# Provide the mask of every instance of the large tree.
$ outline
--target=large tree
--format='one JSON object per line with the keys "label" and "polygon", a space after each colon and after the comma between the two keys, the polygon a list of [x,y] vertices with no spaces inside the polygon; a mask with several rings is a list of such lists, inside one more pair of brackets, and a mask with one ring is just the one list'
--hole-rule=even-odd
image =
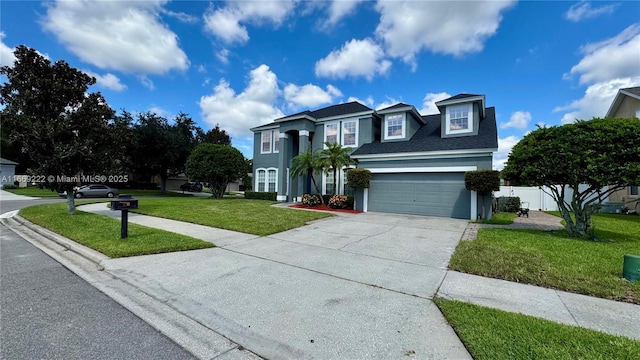
{"label": "large tree", "polygon": [[161,191],[165,192],[167,178],[171,175],[177,175],[184,172],[186,161],[197,143],[196,139],[197,127],[194,122],[188,115],[181,113],[175,118],[172,124],[165,118],[151,112],[139,113],[137,122],[133,128],[134,149],[132,156],[135,160],[137,174],[146,177],[159,175],[161,180],[160,187]]}
{"label": "large tree", "polygon": [[525,136],[511,151],[506,165],[501,175],[513,185],[538,186],[555,199],[570,235],[585,237],[591,235],[591,214],[599,209],[601,202],[613,192],[633,184],[640,184],[640,119],[605,119],[595,118],[588,121],[579,121],[561,126],[539,128]]}
{"label": "large tree", "polygon": [[198,129],[197,138],[199,143],[203,143],[203,142],[215,144],[227,145],[231,145],[231,138],[228,133],[224,130],[220,129],[219,124],[216,124],[215,128],[210,129],[206,133],[200,129]]}
{"label": "large tree", "polygon": [[31,175],[39,175],[36,179],[43,180],[42,185],[54,190],[67,190],[68,214],[75,214],[73,187],[79,182],[76,176],[101,174],[112,166],[109,151],[111,140],[108,126],[115,114],[100,93],[88,93],[88,88],[95,83],[95,79],[61,61],[52,63],[33,49],[18,45],[14,53],[16,60],[13,66],[3,66],[0,71],[7,79],[0,89],[3,125],[8,127],[10,141],[20,146],[21,153],[29,157]]}
{"label": "large tree", "polygon": [[246,164],[246,160],[240,151],[233,147],[228,145],[203,143],[198,145],[190,155],[186,164],[186,173],[192,179],[204,182],[212,192],[214,198],[222,198],[226,189],[228,184],[243,177],[246,173],[247,168]]}
{"label": "large tree", "polygon": [[325,145],[327,147],[320,152],[320,164],[324,171],[333,170],[333,194],[337,193],[337,186],[338,170],[353,164],[357,164],[355,160],[351,159],[350,154],[352,150],[351,148],[343,147],[338,143],[334,143],[326,142]]}

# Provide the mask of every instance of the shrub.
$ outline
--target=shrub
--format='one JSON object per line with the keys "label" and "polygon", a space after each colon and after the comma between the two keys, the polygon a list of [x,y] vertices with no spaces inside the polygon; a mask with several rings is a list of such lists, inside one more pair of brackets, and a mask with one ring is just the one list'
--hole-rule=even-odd
{"label": "shrub", "polygon": [[349,169],[347,172],[347,181],[350,187],[354,189],[358,189],[369,188],[370,184],[371,172],[367,169],[356,168],[354,169]]}
{"label": "shrub", "polygon": [[245,199],[249,199],[264,200],[276,201],[277,197],[277,192],[263,192],[245,191]]}
{"label": "shrub", "polygon": [[468,171],[464,174],[465,188],[474,191],[476,191],[481,194],[485,194],[500,190],[500,183],[499,172],[494,170],[477,170],[473,171]]}
{"label": "shrub", "polygon": [[304,194],[302,197],[302,202],[304,205],[312,207],[319,206],[321,203],[320,197],[316,194]]}
{"label": "shrub", "polygon": [[19,186],[11,184],[4,184],[3,186],[2,184],[2,189],[18,189],[19,187]]}
{"label": "shrub", "polygon": [[333,195],[327,204],[328,207],[336,209],[342,209],[346,208],[347,204],[347,196],[343,195]]}
{"label": "shrub", "polygon": [[520,208],[520,198],[518,197],[502,197],[498,198],[498,206],[501,212],[510,212],[515,213],[516,211],[517,213]]}

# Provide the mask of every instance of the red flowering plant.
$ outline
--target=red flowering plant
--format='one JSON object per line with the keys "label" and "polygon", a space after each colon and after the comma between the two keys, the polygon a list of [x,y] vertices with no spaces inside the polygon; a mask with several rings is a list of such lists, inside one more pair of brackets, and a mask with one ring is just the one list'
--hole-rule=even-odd
{"label": "red flowering plant", "polygon": [[330,199],[328,203],[328,207],[336,209],[342,209],[346,208],[348,203],[348,199],[347,196],[343,195],[333,195]]}
{"label": "red flowering plant", "polygon": [[307,206],[311,207],[315,207],[320,205],[321,204],[321,200],[319,196],[315,194],[304,194],[302,197],[302,203]]}

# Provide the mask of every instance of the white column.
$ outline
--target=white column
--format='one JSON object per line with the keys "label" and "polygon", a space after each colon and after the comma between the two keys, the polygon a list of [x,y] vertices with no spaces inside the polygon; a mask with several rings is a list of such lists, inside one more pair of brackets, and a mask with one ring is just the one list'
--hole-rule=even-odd
{"label": "white column", "polygon": [[474,221],[477,220],[478,215],[477,208],[477,192],[475,191],[470,191],[471,200],[470,211],[470,220]]}

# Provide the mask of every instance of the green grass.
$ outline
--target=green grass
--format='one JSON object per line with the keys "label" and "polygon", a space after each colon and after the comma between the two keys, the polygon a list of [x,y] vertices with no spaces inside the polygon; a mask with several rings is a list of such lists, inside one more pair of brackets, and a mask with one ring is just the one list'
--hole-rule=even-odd
{"label": "green grass", "polygon": [[520,314],[515,314],[462,302],[445,300],[437,298],[433,300],[439,307],[474,359],[488,359],[492,360],[507,359],[543,359],[547,360],[584,359],[640,359],[640,342],[621,336],[615,336],[587,329],[560,324],[546,320]]}
{"label": "green grass", "polygon": [[453,270],[578,293],[615,300],[640,304],[640,282],[632,283],[622,278],[623,258],[625,254],[640,254],[640,217],[609,214],[598,214],[592,216],[599,242],[568,237],[565,231],[549,232],[530,230],[518,230],[485,228],[479,230],[477,239],[473,241],[464,241],[460,243],[451,259],[449,266]]}
{"label": "green grass", "polygon": [[477,221],[478,223],[487,224],[504,225],[508,225],[512,224],[514,219],[517,217],[517,213],[503,212],[499,212],[495,214],[494,213],[491,219]]}
{"label": "green grass", "polygon": [[120,239],[120,220],[100,215],[79,211],[74,215],[68,215],[66,209],[66,203],[55,203],[24,208],[20,212],[21,216],[32,222],[102,253],[112,258],[180,251],[215,247],[211,243],[178,234],[129,223],[127,239]]}
{"label": "green grass", "polygon": [[41,189],[37,187],[25,187],[27,188],[9,189],[5,189],[5,191],[13,193],[13,194],[33,197],[48,198],[58,198],[59,196],[57,192],[46,189]]}
{"label": "green grass", "polygon": [[153,199],[149,198],[139,201],[139,209],[135,210],[136,213],[160,217],[240,232],[264,236],[291,229],[305,225],[309,221],[328,217],[334,215],[325,213],[273,207],[274,202],[261,200],[249,200],[241,198],[225,198],[221,199],[203,198],[191,198]]}

